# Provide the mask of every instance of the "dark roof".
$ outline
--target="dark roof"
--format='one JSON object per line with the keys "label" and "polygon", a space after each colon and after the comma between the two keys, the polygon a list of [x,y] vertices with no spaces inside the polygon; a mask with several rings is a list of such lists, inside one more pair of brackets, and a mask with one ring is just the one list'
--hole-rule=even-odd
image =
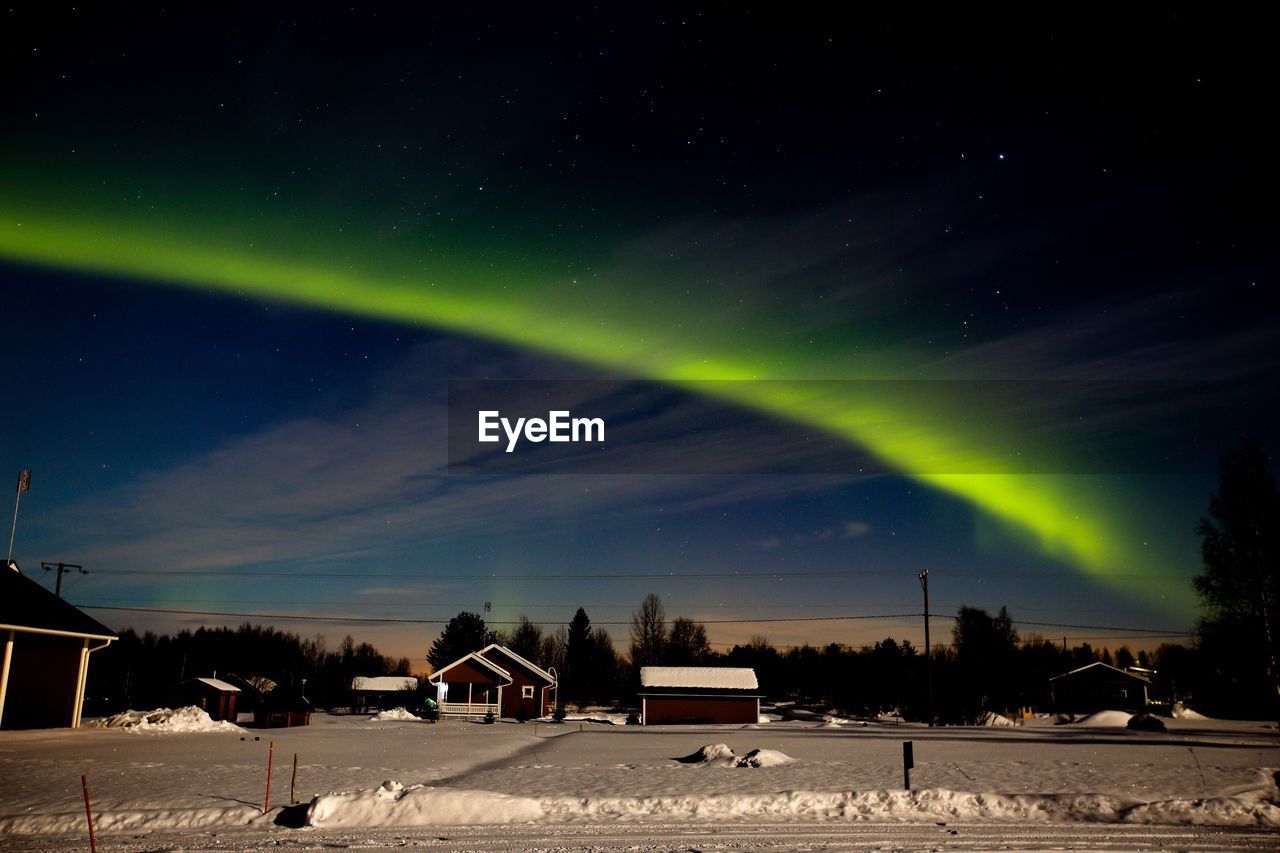
{"label": "dark roof", "polygon": [[1093,677],[1103,676],[1108,677],[1119,676],[1148,684],[1152,683],[1149,679],[1139,674],[1120,669],[1102,662],[1094,662],[1050,678],[1050,682],[1065,678],[1086,676]]}
{"label": "dark roof", "polygon": [[486,656],[486,653],[491,652],[505,657],[518,665],[528,673],[550,684],[556,684],[555,676],[508,648],[499,644],[494,643],[487,646],[478,653],[482,657]]}
{"label": "dark roof", "polygon": [[0,627],[7,628],[57,632],[75,636],[117,640],[119,635],[31,579],[0,562]]}
{"label": "dark roof", "polygon": [[282,687],[276,688],[264,695],[259,707],[269,710],[275,710],[302,711],[311,709],[311,703],[303,694],[301,688],[295,687]]}

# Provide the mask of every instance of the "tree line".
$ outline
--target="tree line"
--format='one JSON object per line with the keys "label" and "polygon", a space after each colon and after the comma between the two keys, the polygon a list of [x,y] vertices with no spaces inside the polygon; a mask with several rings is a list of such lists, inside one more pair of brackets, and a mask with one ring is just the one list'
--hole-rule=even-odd
{"label": "tree line", "polygon": [[324,636],[309,639],[268,627],[245,623],[236,628],[200,628],[170,636],[124,629],[118,640],[92,657],[86,696],[93,712],[154,708],[169,704],[173,687],[188,678],[235,674],[255,682],[267,679],[278,685],[303,688],[307,698],[318,707],[342,706],[349,702],[351,680],[356,676],[412,674],[409,658],[395,659],[381,654],[373,645],[345,636],[335,649],[328,648]]}
{"label": "tree line", "polygon": [[[581,606],[568,626],[549,632],[523,615],[509,631],[491,631],[478,613],[462,612],[449,622],[426,655],[436,669],[490,643],[499,642],[544,669],[554,669],[559,678],[561,701],[570,704],[631,704],[639,685],[639,669],[651,665],[751,667],[766,697],[866,716],[890,713],[921,721],[928,718],[925,655],[909,641],[890,637],[862,647],[836,643],[779,649],[762,635],[721,652],[710,647],[705,625],[683,616],[668,620],[660,597],[650,593],[632,614],[629,655],[617,653],[609,633],[593,627]],[[1072,646],[1032,634],[1022,637],[1006,607],[996,613],[965,606],[954,616],[950,644],[937,644],[932,651],[935,719],[944,723],[972,723],[990,711],[1011,713],[1024,706],[1050,711],[1049,678],[1094,662],[1149,670],[1155,697],[1200,701],[1216,713],[1240,710],[1213,699],[1212,671],[1195,648],[1167,643],[1151,654],[1143,650],[1096,648],[1086,641]]]}

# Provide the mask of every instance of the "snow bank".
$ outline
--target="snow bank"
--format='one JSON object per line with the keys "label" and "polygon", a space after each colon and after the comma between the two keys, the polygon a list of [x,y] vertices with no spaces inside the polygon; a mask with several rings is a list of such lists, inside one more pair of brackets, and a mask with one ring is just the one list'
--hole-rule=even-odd
{"label": "snow bank", "polygon": [[730,794],[641,797],[523,797],[452,788],[404,787],[392,781],[375,790],[315,797],[308,811],[308,823],[313,826],[403,826],[655,819],[718,820],[732,818],[863,820],[867,821],[955,819],[1050,822],[1077,821],[1112,823],[1199,825],[1280,828],[1280,807],[1262,790],[1231,797],[1145,803],[1126,798],[1096,794],[1007,794],[959,792],[941,789],[846,792],[791,791],[767,794]]}
{"label": "snow bank", "polygon": [[979,719],[978,725],[990,727],[1012,727],[1016,725],[1014,721],[1000,714],[989,711]]}
{"label": "snow bank", "polygon": [[1173,719],[1194,720],[1209,720],[1210,718],[1192,709],[1187,707],[1179,702],[1174,704],[1171,711],[1171,715]]}
{"label": "snow bank", "polygon": [[683,763],[701,763],[706,764],[734,759],[736,755],[728,745],[720,743],[718,744],[704,745],[692,754],[676,759]]}
{"label": "snow bank", "polygon": [[390,779],[374,790],[358,790],[352,793],[333,793],[315,797],[308,808],[307,824],[318,827],[353,827],[447,825],[481,825],[519,823],[538,820],[544,817],[546,811],[537,800],[484,791],[438,788],[422,785],[406,787]]}
{"label": "snow bank", "polygon": [[796,760],[779,751],[767,749],[755,749],[738,758],[733,765],[737,767],[773,767],[791,763]]}
{"label": "snow bank", "polygon": [[[201,808],[100,809],[100,803],[95,803],[94,826],[98,833],[172,830],[195,830],[260,824],[270,827],[275,820],[274,807],[272,815],[264,816],[260,808],[243,805]],[[59,834],[81,834],[85,832],[85,813],[83,809],[64,813],[20,815],[0,818],[0,838],[12,835],[45,836]]]}
{"label": "snow bank", "polygon": [[728,745],[720,743],[705,745],[690,755],[675,759],[683,763],[725,767],[771,767],[791,763],[794,759],[776,750],[756,749],[738,757]]}
{"label": "snow bank", "polygon": [[160,708],[149,711],[128,710],[104,719],[87,722],[87,727],[118,728],[133,732],[187,733],[196,732],[224,732],[243,733],[244,729],[228,721],[213,721],[205,710],[192,706],[187,706],[179,709]]}
{"label": "snow bank", "polygon": [[1097,712],[1075,722],[1074,725],[1085,727],[1114,727],[1125,728],[1133,715],[1129,712],[1116,710],[1106,710]]}
{"label": "snow bank", "polygon": [[[626,725],[628,716],[627,714],[617,714],[598,712],[593,713],[573,714],[566,714],[564,718],[564,722],[589,722],[600,723],[610,725]],[[553,718],[544,717],[542,720],[547,721]]]}
{"label": "snow bank", "polygon": [[422,720],[402,707],[397,707],[393,709],[380,711],[371,718],[374,721],[418,721]]}

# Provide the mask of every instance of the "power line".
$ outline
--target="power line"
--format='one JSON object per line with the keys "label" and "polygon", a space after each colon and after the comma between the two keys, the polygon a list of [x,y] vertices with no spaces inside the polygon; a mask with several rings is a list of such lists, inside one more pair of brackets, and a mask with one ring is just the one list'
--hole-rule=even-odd
{"label": "power line", "polygon": [[163,570],[132,569],[113,571],[116,575],[242,577],[275,577],[333,579],[381,579],[434,581],[445,580],[463,580],[467,581],[498,580],[515,581],[524,580],[631,579],[658,579],[675,580],[705,578],[757,578],[780,579],[796,577],[855,576],[891,576],[903,574],[897,570],[774,571],[770,572],[654,572],[614,573],[540,573],[518,574],[476,573],[465,574],[449,573],[444,574],[412,573],[368,573],[253,570]]}
{"label": "power line", "polygon": [[[1050,627],[1093,630],[1138,631],[1150,631],[1163,629],[1141,628],[1133,628],[1125,626],[1100,626],[1062,623],[1016,620],[1012,620],[1015,624],[1042,627]],[[1179,632],[1169,631],[1170,634],[1183,635],[1190,635],[1195,633],[1189,630]]]}
{"label": "power line", "polygon": [[[701,609],[839,609],[848,606],[843,603],[821,602],[771,603],[735,603],[722,602],[697,602],[686,604],[664,604],[666,611],[695,611]],[[567,605],[560,603],[508,603],[494,600],[493,607],[522,611],[577,608],[592,610],[635,610],[636,606],[632,604],[589,602]],[[299,604],[299,599],[227,598],[182,598],[150,598],[152,604],[171,602],[185,604],[257,604],[262,605]],[[438,601],[401,598],[395,601],[361,601],[360,606],[366,608],[434,607],[448,609],[465,609],[475,607],[474,602],[451,603]],[[1003,605],[1012,611],[1059,612],[1069,608],[1073,613],[1111,615],[1132,614],[1132,609],[1111,608],[1095,609],[1033,606],[1013,603]],[[137,596],[97,596],[83,599],[87,605],[135,601]],[[302,603],[310,605],[344,605],[353,603],[348,599],[310,599]],[[862,604],[863,607],[879,607],[901,609],[915,603]],[[1072,627],[1067,625],[1014,620],[1018,624],[1039,626]],[[952,620],[956,617],[938,613],[935,609],[930,616]],[[940,606],[949,609],[956,610],[965,605],[948,603]],[[68,586],[75,582],[84,578],[76,577]]]}
{"label": "power line", "polygon": [[[328,579],[406,579],[427,581],[456,580],[478,581],[483,580],[568,580],[583,579],[600,580],[657,579],[676,580],[706,578],[725,578],[742,579],[757,578],[784,579],[796,577],[814,577],[907,576],[911,571],[899,569],[873,569],[748,572],[727,571],[711,572],[646,572],[532,573],[522,574],[468,573],[429,574],[422,572],[373,573],[359,572],[325,572],[230,569],[226,570],[206,569],[119,569],[111,571],[113,575],[231,577],[283,577]],[[955,570],[934,573],[942,577],[1005,577],[1035,579],[1060,577],[1078,579],[1081,575],[1073,571]],[[1190,576],[1176,573],[1131,572],[1127,573],[1111,573],[1109,577],[1190,581]]]}
{"label": "power line", "polygon": [[[272,613],[259,613],[83,604],[77,604],[84,609],[90,609],[164,614],[309,621],[409,624],[445,624],[450,620],[445,618],[422,619],[378,617]],[[922,613],[860,614],[854,615],[701,620],[703,624],[754,624],[920,618]],[[1014,620],[1013,624],[1086,630],[1138,632],[1121,635],[1131,637],[1191,636],[1193,631],[1175,631],[1170,629],[1136,628],[1125,626],[1092,625]],[[598,626],[629,626],[631,622],[594,622]],[[503,620],[489,623],[496,625],[517,625],[518,621]]]}
{"label": "power line", "polygon": [[[228,598],[151,598],[149,604],[175,603],[180,604],[215,604],[226,605],[247,603],[261,605],[297,604],[316,605],[351,605],[352,600],[312,599],[302,602],[296,599]],[[840,603],[748,603],[740,604],[718,602],[674,605],[663,605],[668,612],[715,608],[720,609],[842,609],[849,605]],[[493,608],[505,608],[519,611],[552,609],[563,610],[581,608],[596,610],[610,609],[635,610],[635,605],[627,604],[509,604],[493,601]],[[363,608],[377,607],[381,608],[418,607],[426,606],[451,610],[455,608],[467,609],[475,606],[474,602],[449,603],[432,600],[403,599],[398,601],[360,601],[359,606]],[[137,596],[123,597],[99,597],[83,599],[86,605],[136,601]],[[861,606],[901,609],[912,604],[892,603],[888,604],[865,604]]]}
{"label": "power line", "polygon": [[[250,613],[218,611],[77,604],[83,609],[87,609],[183,615],[310,621],[409,624],[445,624],[449,622],[447,618],[425,619],[299,614],[263,613]],[[910,618],[919,614],[869,614],[838,616],[794,617],[775,618],[702,620],[702,624],[743,624],[791,622],[811,622],[877,619]],[[630,625],[631,621],[621,622],[594,622],[595,625],[617,627]],[[519,625],[519,621],[494,621],[487,624],[500,625]]]}

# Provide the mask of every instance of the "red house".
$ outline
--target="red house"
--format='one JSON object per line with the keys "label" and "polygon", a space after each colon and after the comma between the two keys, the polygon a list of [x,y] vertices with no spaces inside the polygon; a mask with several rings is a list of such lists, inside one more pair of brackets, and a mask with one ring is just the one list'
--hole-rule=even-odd
{"label": "red house", "polygon": [[20,572],[16,563],[0,561],[0,725],[5,729],[79,726],[84,702],[90,656],[118,638],[117,634]]}
{"label": "red house", "polygon": [[553,709],[557,677],[503,646],[492,644],[477,652],[473,652],[433,673],[428,680],[437,686],[437,699],[441,714],[447,716],[474,716],[492,713],[496,716],[512,718],[534,718],[548,715]]}

